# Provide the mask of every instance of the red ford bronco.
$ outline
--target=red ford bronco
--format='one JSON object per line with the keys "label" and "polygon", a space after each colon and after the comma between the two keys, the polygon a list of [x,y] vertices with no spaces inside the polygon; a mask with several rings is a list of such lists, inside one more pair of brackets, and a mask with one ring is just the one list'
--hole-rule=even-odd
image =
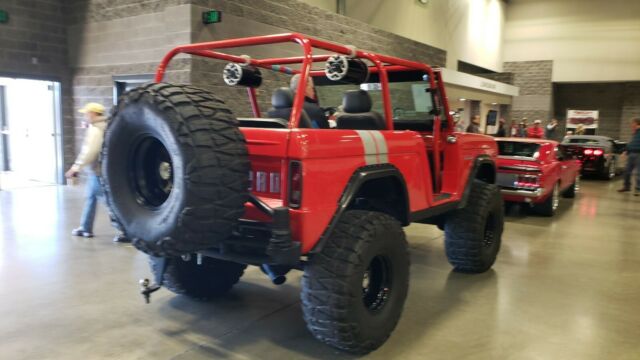
{"label": "red ford bronco", "polygon": [[[302,281],[302,309],[309,329],[316,338],[330,345],[354,353],[367,353],[384,344],[399,320],[408,290],[410,257],[403,227],[413,222],[435,224],[445,231],[446,256],[457,272],[479,273],[490,269],[499,251],[503,226],[503,202],[495,182],[497,145],[489,136],[455,133],[440,72],[426,64],[374,53],[294,33],[206,42],[176,47],[167,54],[159,66],[154,83],[127,92],[120,98],[106,132],[102,165],[106,197],[113,219],[138,249],[150,255],[155,282],[142,281],[145,298],[162,286],[176,293],[204,300],[226,292],[239,280],[248,264],[258,266],[278,285],[286,280],[285,274],[292,269],[305,271]],[[221,77],[228,86],[246,88],[253,117],[237,118],[223,101],[209,91],[186,85],[174,85],[161,82],[171,58],[181,53],[226,61]],[[300,74],[297,92],[282,87],[274,90],[269,111],[260,108],[256,89],[263,83],[263,72],[271,70],[287,85],[287,75]],[[306,109],[305,91],[313,78],[318,100],[331,115],[333,126]],[[301,45],[302,57],[260,58],[265,45],[291,47],[285,42]]]}

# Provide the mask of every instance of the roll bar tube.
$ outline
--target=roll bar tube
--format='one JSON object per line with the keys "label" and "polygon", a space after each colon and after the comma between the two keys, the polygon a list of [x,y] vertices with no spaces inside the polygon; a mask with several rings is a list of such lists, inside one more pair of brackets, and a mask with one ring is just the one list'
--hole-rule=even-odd
{"label": "roll bar tube", "polygon": [[[164,57],[158,67],[154,78],[155,82],[162,82],[169,63],[176,56],[182,53],[244,64],[248,64],[258,67],[287,73],[302,74],[297,93],[294,98],[294,103],[288,128],[295,128],[299,126],[301,110],[304,99],[304,93],[309,75],[314,76],[324,75],[324,71],[312,71],[311,67],[314,62],[326,61],[331,55],[312,55],[313,48],[322,49],[344,55],[367,59],[375,65],[369,67],[370,72],[379,73],[381,86],[383,91],[383,100],[384,112],[388,129],[393,129],[393,118],[389,91],[388,76],[388,71],[401,71],[418,70],[427,74],[430,89],[439,89],[441,96],[445,96],[442,86],[437,86],[433,69],[428,65],[391,56],[356,50],[354,55],[354,48],[310,37],[297,33],[280,34],[230,39],[177,46],[168,52]],[[262,59],[255,59],[214,51],[220,49],[280,43],[295,42],[303,48],[304,56]],[[255,117],[260,114],[254,92],[248,91]],[[301,64],[300,70],[279,66],[285,64],[297,64]],[[441,120],[439,114],[436,118],[436,123],[440,123]],[[451,122],[447,113],[447,120]]]}

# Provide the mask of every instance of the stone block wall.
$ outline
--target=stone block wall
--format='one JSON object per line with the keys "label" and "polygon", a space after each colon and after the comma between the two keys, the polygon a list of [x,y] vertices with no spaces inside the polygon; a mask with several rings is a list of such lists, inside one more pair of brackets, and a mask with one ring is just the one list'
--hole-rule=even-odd
{"label": "stone block wall", "polygon": [[483,74],[474,74],[476,75],[488,79],[508,84],[513,85],[514,83],[514,74],[510,72],[502,72],[504,73]]}
{"label": "stone block wall", "polygon": [[[233,37],[251,36],[292,32],[298,32],[336,42],[354,45],[359,48],[419,61],[433,65],[444,66],[446,59],[445,51],[374,28],[365,23],[294,0],[241,0],[237,1],[223,0],[190,0],[193,5],[192,12],[192,28],[194,32],[193,42],[208,41]],[[224,64],[218,61],[193,57],[192,61],[191,80],[194,85],[209,88],[226,101],[237,116],[251,116],[245,88],[235,89],[224,85],[221,75]],[[286,75],[264,70],[263,75],[263,85],[256,91],[262,112],[270,107],[270,96],[274,89],[280,86],[288,86],[290,77]],[[274,57],[299,56],[303,53],[297,44],[265,46],[261,48],[236,50],[235,54],[248,54],[255,57]],[[202,11],[211,8],[223,11],[223,23],[204,26],[198,17]],[[326,105],[340,104],[341,92],[338,99],[331,99]]]}
{"label": "stone block wall", "polygon": [[626,85],[625,83],[574,83],[570,84],[554,84],[554,113],[556,118],[558,118],[562,129],[561,133],[564,133],[566,122],[566,113],[568,109],[585,110],[599,110],[599,127],[596,134],[607,136],[614,138],[619,138],[621,131],[621,119],[623,111],[623,105],[625,100],[624,96]]}
{"label": "stone block wall", "polygon": [[529,123],[536,119],[545,121],[550,119],[552,107],[552,61],[529,61],[505,62],[503,67],[506,72],[513,74],[513,85],[520,88],[520,95],[514,98],[512,103],[511,116],[512,121],[520,121],[524,118],[528,119]]}
{"label": "stone block wall", "polygon": [[[163,55],[175,45],[215,39],[296,31],[340,42],[351,43],[359,47],[439,65],[445,65],[445,52],[374,28],[361,22],[293,0],[278,1],[260,0],[251,1],[159,0],[27,0],[3,3],[3,8],[10,13],[11,21],[0,29],[0,73],[56,80],[62,82],[65,168],[70,165],[83,139],[82,116],[76,111],[88,101],[102,102],[109,109],[113,103],[113,76],[152,74]],[[239,116],[251,116],[245,88],[230,88],[222,83],[221,70],[223,64],[181,55],[172,62],[165,79],[171,82],[192,84],[207,87],[226,100]],[[289,83],[289,76],[264,71],[264,85],[257,91],[263,111],[269,108],[272,89]],[[224,11],[224,22],[204,27],[200,20],[201,11],[212,8]],[[283,51],[267,51],[266,55],[283,56],[300,54],[296,45]]]}
{"label": "stone block wall", "polygon": [[[109,111],[113,103],[114,76],[153,74],[162,57],[176,45],[190,43],[192,35],[190,27],[191,7],[183,1],[114,1],[91,0],[71,2],[68,30],[70,64],[73,81],[73,92],[75,139],[75,148],[79,150],[85,131],[82,127],[83,116],[75,111],[88,102],[97,102],[103,104]],[[185,56],[178,56],[171,64],[165,77],[166,81],[177,83],[189,83],[190,60]]]}
{"label": "stone block wall", "polygon": [[67,51],[67,39],[64,0],[30,0],[28,1],[2,1],[0,8],[8,12],[10,18],[8,23],[0,25],[0,76],[13,76],[55,81],[61,82],[62,108],[62,141],[64,148],[64,167],[69,166],[73,160],[74,129],[72,111],[72,103]]}

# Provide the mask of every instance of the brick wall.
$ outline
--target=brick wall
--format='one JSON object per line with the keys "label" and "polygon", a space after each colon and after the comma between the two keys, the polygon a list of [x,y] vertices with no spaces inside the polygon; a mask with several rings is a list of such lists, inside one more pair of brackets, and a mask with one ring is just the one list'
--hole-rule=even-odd
{"label": "brick wall", "polygon": [[574,84],[555,84],[554,89],[554,116],[558,118],[563,133],[566,122],[566,109],[589,110],[599,110],[599,127],[596,134],[617,138],[620,136],[621,128],[621,119],[623,110],[624,96],[626,84],[622,83],[578,83]]}
{"label": "brick wall", "polygon": [[[113,103],[114,76],[127,75],[153,74],[162,57],[174,46],[191,42],[192,33],[190,28],[191,6],[180,1],[114,1],[92,0],[90,1],[75,1],[70,14],[70,23],[68,27],[70,65],[72,69],[73,85],[73,103],[76,110],[88,102],[100,102],[109,110]],[[173,60],[164,79],[176,83],[189,83],[190,60],[183,55]],[[81,127],[83,116],[74,111],[74,125],[76,130],[75,147],[79,149],[85,132]]]}
{"label": "brick wall", "polygon": [[513,85],[514,81],[514,74],[509,72],[502,72],[504,73],[483,74],[475,74],[475,75],[486,78],[492,80],[504,83]]}
{"label": "brick wall", "polygon": [[[354,45],[361,48],[442,66],[447,62],[445,51],[375,28],[365,23],[314,7],[295,0],[99,0],[17,0],[1,6],[11,15],[10,24],[0,27],[0,73],[46,78],[61,81],[63,96],[65,166],[71,164],[85,132],[81,127],[81,118],[76,110],[89,101],[99,102],[109,108],[113,102],[113,76],[148,74],[153,73],[162,56],[174,45],[207,40],[295,31],[330,40]],[[222,96],[240,116],[250,115],[245,88],[234,89],[222,84],[220,63],[182,56],[173,61],[166,76],[167,82],[190,83],[211,88],[218,96]],[[275,87],[288,85],[288,76],[264,71],[264,86],[257,91],[263,111],[270,107],[270,94]],[[224,22],[206,27],[199,21],[202,10],[212,8],[223,10]],[[300,51],[297,45],[277,50],[258,50],[258,55],[275,56],[298,55]],[[38,58],[38,64],[30,63],[33,56]]]}
{"label": "brick wall", "polygon": [[0,25],[0,75],[31,78],[56,81],[61,82],[63,139],[64,153],[64,167],[69,166],[73,159],[73,145],[74,133],[69,69],[67,65],[67,36],[64,17],[65,11],[64,2],[60,0],[31,0],[29,1],[3,1],[0,7],[9,13],[10,19],[8,23]]}
{"label": "brick wall", "polygon": [[[337,42],[355,45],[360,48],[424,62],[434,65],[444,66],[446,59],[445,51],[374,28],[365,23],[308,5],[295,0],[272,1],[268,0],[242,0],[238,1],[216,0],[190,0],[194,5],[192,11],[192,24],[195,42],[233,37],[250,36],[290,32],[298,32]],[[251,116],[245,88],[235,89],[224,85],[221,75],[224,64],[213,60],[194,58],[191,73],[191,80],[193,84],[210,89],[225,100],[237,116]],[[270,97],[275,87],[288,86],[289,76],[268,71],[263,71],[263,84],[257,91],[260,106],[263,111],[270,107]],[[301,56],[300,46],[291,44],[287,46],[279,45],[261,48],[239,50],[239,53],[259,57]],[[223,10],[223,23],[205,26],[198,18],[201,11],[212,8]],[[338,98],[323,101],[323,105],[340,104],[342,92],[336,91]],[[331,96],[324,92],[323,97]]]}
{"label": "brick wall", "polygon": [[632,132],[629,123],[632,118],[640,117],[640,82],[631,82],[625,84],[623,101],[620,122],[620,140],[627,141],[631,138]]}
{"label": "brick wall", "polygon": [[519,96],[514,97],[511,110],[511,120],[519,122],[522,118],[527,118],[530,124],[534,119],[539,119],[544,121],[550,119],[552,107],[552,61],[529,61],[505,62],[503,67],[504,71],[513,74],[513,85],[519,87],[520,91]]}

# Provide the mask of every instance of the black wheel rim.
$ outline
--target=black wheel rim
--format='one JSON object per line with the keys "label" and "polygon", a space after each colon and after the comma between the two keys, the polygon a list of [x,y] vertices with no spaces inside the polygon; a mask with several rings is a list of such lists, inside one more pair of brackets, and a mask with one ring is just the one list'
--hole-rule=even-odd
{"label": "black wheel rim", "polygon": [[494,216],[491,212],[488,216],[486,221],[484,235],[482,244],[485,249],[491,248],[494,245],[495,241],[495,221]]}
{"label": "black wheel rim", "polygon": [[129,172],[135,193],[136,201],[143,206],[151,208],[157,208],[161,206],[169,196],[173,187],[173,165],[169,154],[166,148],[157,138],[150,136],[145,136],[137,141],[133,149],[133,159],[130,163],[131,168]]}
{"label": "black wheel rim", "polygon": [[390,297],[392,286],[391,266],[389,261],[386,257],[378,255],[373,258],[364,274],[362,284],[362,296],[364,305],[370,312],[379,312],[386,304]]}

